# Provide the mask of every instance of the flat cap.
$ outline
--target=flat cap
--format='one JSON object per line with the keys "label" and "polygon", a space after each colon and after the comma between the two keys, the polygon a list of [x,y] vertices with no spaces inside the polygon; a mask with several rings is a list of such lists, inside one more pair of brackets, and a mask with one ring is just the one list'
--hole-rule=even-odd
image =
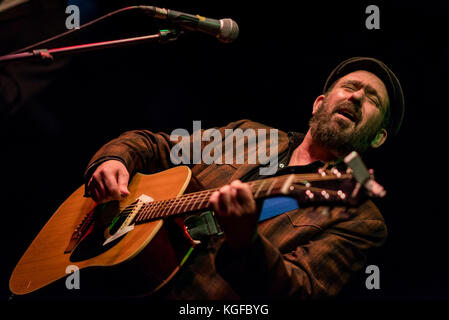
{"label": "flat cap", "polygon": [[329,89],[335,81],[347,74],[359,70],[365,70],[371,72],[380,78],[385,85],[388,93],[390,104],[390,119],[387,131],[393,135],[397,135],[403,121],[405,108],[404,101],[404,97],[401,85],[395,74],[381,61],[377,59],[369,57],[353,57],[342,62],[331,72],[324,86],[323,93],[328,91]]}

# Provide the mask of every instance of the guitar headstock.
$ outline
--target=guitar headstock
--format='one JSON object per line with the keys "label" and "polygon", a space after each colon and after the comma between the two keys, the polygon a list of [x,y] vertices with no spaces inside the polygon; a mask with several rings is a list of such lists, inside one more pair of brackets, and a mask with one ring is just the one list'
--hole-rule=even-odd
{"label": "guitar headstock", "polygon": [[343,159],[347,167],[345,172],[341,172],[336,168],[328,169],[320,168],[316,174],[302,175],[303,174],[294,175],[288,180],[289,184],[283,186],[284,194],[289,194],[296,198],[300,204],[315,204],[330,203],[355,206],[364,198],[369,197],[384,197],[386,192],[382,186],[374,180],[374,171],[366,168],[359,155],[355,152],[352,152]]}
{"label": "guitar headstock", "polygon": [[351,170],[357,182],[364,187],[367,193],[371,197],[378,197],[380,198],[385,196],[386,192],[382,185],[376,182],[374,178],[374,170],[372,169],[368,170],[360,157],[357,152],[353,151],[347,155],[344,159],[344,161],[348,167],[348,170]]}

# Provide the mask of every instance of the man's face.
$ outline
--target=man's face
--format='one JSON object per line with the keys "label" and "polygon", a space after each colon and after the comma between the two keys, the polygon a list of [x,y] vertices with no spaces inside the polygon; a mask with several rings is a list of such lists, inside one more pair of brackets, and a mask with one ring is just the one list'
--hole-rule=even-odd
{"label": "man's face", "polygon": [[361,153],[365,151],[370,147],[371,143],[381,129],[381,125],[389,104],[387,89],[382,81],[375,75],[370,72],[361,70],[350,73],[339,79],[335,82],[332,88],[324,97],[320,96],[315,103],[313,116],[310,122],[311,133],[314,141],[343,155],[353,150],[355,150]]}

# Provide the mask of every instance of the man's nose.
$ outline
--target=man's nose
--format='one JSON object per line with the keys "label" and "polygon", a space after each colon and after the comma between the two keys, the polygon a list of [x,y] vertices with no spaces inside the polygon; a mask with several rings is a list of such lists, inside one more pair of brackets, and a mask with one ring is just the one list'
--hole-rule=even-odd
{"label": "man's nose", "polygon": [[353,91],[348,99],[358,107],[360,107],[363,99],[364,97],[364,93],[362,89],[358,89],[360,90]]}

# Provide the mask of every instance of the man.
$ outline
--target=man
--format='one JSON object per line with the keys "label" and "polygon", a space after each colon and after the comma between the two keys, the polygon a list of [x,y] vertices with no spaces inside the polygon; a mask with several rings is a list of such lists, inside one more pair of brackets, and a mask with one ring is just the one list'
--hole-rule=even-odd
{"label": "man", "polygon": [[[365,254],[368,249],[383,244],[387,235],[385,223],[379,211],[371,201],[367,200],[355,209],[340,206],[295,208],[260,222],[260,211],[248,185],[242,182],[261,178],[257,169],[261,164],[206,165],[199,164],[192,167],[192,172],[206,188],[220,187],[209,199],[210,206],[214,211],[225,236],[209,245],[201,247],[179,273],[160,293],[160,297],[178,299],[280,298],[284,297],[307,298],[317,298],[336,295],[354,272],[361,269],[365,261]],[[372,148],[379,148],[386,140],[388,135],[395,135],[402,123],[404,104],[402,91],[399,81],[390,69],[380,61],[372,58],[356,57],[343,62],[333,70],[326,82],[323,93],[314,102],[310,127],[305,136],[300,134],[280,132],[277,143],[281,170],[277,174],[315,171],[324,164],[336,165],[336,160],[353,150],[362,153]],[[172,166],[169,159],[170,149],[174,144],[165,133],[156,134],[143,130],[125,133],[101,148],[93,158],[86,171],[87,190],[97,202],[103,202],[120,198],[129,194],[127,187],[130,175],[137,171],[155,172]],[[241,119],[219,130],[242,128],[267,129],[264,125]]]}

